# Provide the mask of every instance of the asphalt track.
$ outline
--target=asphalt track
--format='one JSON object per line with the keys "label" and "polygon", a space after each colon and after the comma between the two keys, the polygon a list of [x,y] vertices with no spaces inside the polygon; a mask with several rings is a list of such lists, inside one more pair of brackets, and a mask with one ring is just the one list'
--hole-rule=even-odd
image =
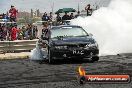
{"label": "asphalt track", "polygon": [[20,59],[14,60],[4,60],[0,61],[0,88],[132,88],[132,82],[127,84],[109,84],[87,83],[83,85],[80,85],[77,81],[77,74],[76,76],[78,66],[82,66],[86,69],[87,73],[100,74],[109,74],[107,73],[119,74],[123,73],[124,74],[130,74],[132,78],[132,54],[122,54],[120,55],[115,55],[105,56],[101,56],[99,61],[97,62],[91,63],[86,60],[86,59],[82,61],[80,60],[56,60],[56,63],[51,65],[45,62],[40,64],[41,63],[31,61],[28,59],[18,60]]}

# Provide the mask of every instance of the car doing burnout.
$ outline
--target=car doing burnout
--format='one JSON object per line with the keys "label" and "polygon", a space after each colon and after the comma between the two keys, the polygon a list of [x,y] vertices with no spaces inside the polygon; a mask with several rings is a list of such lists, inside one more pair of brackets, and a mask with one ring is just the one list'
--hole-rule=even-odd
{"label": "car doing burnout", "polygon": [[96,41],[92,38],[92,35],[88,34],[82,27],[78,26],[68,25],[64,25],[66,26],[60,26],[52,27],[51,32],[51,38],[49,40],[48,57],[49,63],[53,63],[54,59],[61,58],[82,58],[80,59],[86,58],[90,58],[90,60],[94,62],[94,61],[98,61],[99,59],[98,55],[99,53],[98,45]]}

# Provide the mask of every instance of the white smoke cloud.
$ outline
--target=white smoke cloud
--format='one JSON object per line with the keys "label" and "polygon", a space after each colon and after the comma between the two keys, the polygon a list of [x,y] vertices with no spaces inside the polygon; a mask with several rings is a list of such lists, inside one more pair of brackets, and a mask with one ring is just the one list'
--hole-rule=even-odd
{"label": "white smoke cloud", "polygon": [[88,33],[92,33],[97,41],[99,45],[100,51],[100,55],[109,55],[121,53],[132,53],[132,10],[132,1],[130,0],[112,0],[108,7],[103,7],[95,11],[92,16],[83,18],[81,17],[78,18],[73,20],[72,23],[75,24],[82,26]]}

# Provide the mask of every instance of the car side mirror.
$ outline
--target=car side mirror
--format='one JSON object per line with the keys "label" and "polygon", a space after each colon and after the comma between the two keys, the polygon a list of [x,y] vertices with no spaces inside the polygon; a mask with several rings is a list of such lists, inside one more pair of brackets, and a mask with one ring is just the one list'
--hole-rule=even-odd
{"label": "car side mirror", "polygon": [[89,33],[89,36],[93,36],[93,34]]}

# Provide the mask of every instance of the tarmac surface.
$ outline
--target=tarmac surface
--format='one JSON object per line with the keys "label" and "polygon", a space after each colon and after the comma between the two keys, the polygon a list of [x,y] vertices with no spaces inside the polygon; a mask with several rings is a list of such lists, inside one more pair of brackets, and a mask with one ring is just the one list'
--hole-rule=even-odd
{"label": "tarmac surface", "polygon": [[87,83],[83,85],[80,85],[77,80],[77,70],[78,66],[83,66],[86,70],[87,73],[98,74],[106,74],[110,73],[115,74],[130,74],[131,78],[132,76],[132,54],[122,54],[120,55],[102,56],[101,56],[99,61],[97,62],[91,63],[87,61],[89,60],[57,60],[54,62],[56,63],[51,65],[46,62],[42,63],[41,64],[37,62],[31,61],[28,59],[16,59],[10,60],[10,58],[7,60],[1,60],[0,63],[0,88],[132,88],[132,82],[130,83],[119,84],[121,83],[113,84],[107,84],[91,83]]}

